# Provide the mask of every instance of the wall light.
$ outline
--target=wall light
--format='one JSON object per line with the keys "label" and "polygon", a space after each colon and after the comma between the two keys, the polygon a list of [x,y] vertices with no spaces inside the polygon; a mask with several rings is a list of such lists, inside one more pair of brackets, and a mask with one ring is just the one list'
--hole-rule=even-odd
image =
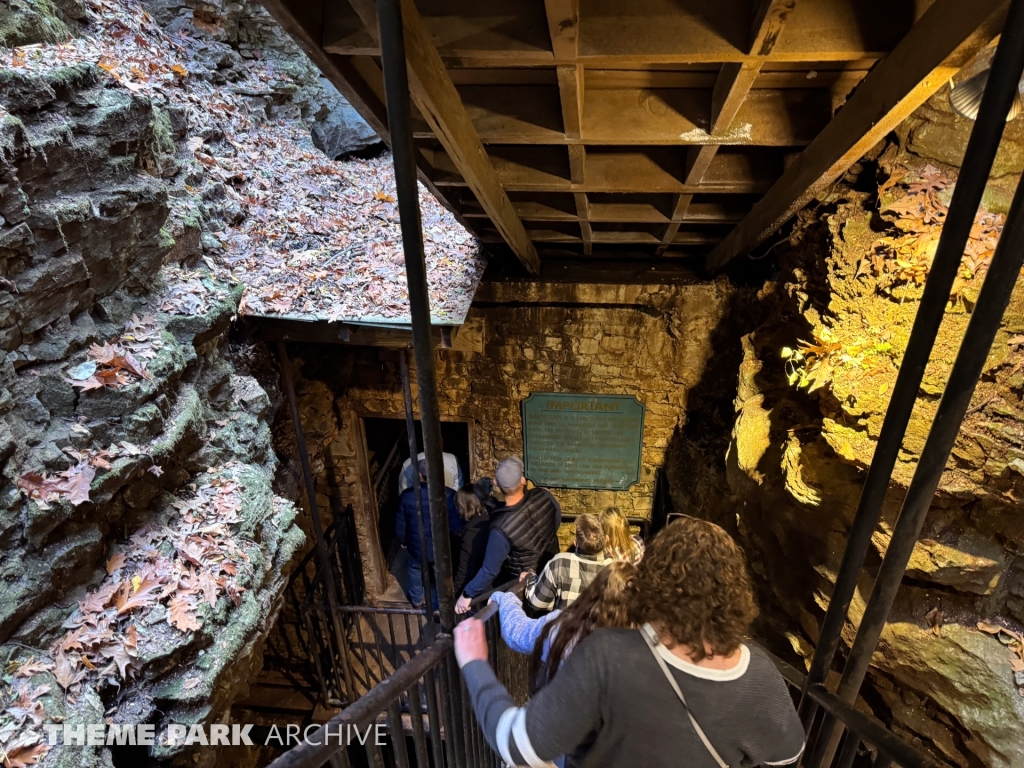
{"label": "wall light", "polygon": [[[986,69],[953,86],[950,91],[950,103],[954,110],[962,116],[972,120],[976,119],[980,106],[985,87],[991,70]],[[1006,121],[1012,120],[1024,111],[1024,102],[1018,89],[1007,116]]]}

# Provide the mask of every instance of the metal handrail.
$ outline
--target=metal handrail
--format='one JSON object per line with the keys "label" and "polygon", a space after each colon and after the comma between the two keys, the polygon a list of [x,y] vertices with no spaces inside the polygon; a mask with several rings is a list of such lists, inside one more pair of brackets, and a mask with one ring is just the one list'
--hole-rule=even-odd
{"label": "metal handrail", "polygon": [[765,651],[787,683],[797,692],[801,692],[829,715],[845,725],[846,729],[856,734],[856,742],[864,741],[876,748],[883,761],[893,762],[904,768],[939,768],[939,763],[922,751],[917,749],[888,730],[882,721],[858,710],[852,705],[847,703],[819,683],[807,686],[807,676],[770,652]]}
{"label": "metal handrail", "polygon": [[325,735],[336,735],[343,726],[366,727],[375,722],[378,716],[387,710],[401,695],[442,662],[455,646],[450,635],[442,634],[428,647],[366,694],[307,737],[301,743],[273,761],[268,768],[318,768],[343,749],[343,745],[326,743]]}
{"label": "metal handrail", "polygon": [[[499,764],[482,735],[455,664],[453,638],[442,633],[434,642],[309,736],[308,740],[275,760],[269,768],[318,768],[330,759],[332,767],[349,768],[348,748],[337,743],[339,728],[367,728],[387,713],[389,746],[393,751],[397,768],[427,768],[431,763],[428,753],[432,747],[435,766],[446,765],[442,755],[447,754],[447,765],[459,768],[490,768]],[[802,690],[817,705],[822,723],[826,717],[843,724],[849,736],[833,765],[851,764],[863,742],[878,752],[872,768],[886,768],[894,763],[904,768],[938,768],[938,762],[889,731],[879,719],[859,711],[819,684],[806,686],[806,675],[767,651],[788,685],[798,692]],[[485,604],[474,616],[485,623],[494,664],[500,637],[497,625],[498,604],[489,602],[489,594],[478,596],[477,605]],[[384,765],[380,745],[365,743],[370,766]],[[415,759],[411,760],[405,736],[411,726]],[[492,591],[521,589],[521,582],[510,582]],[[335,744],[319,744],[328,732],[334,735]],[[408,726],[402,715],[403,700],[408,708]],[[808,740],[808,749],[814,748],[814,733]],[[407,608],[389,610],[408,613]]]}

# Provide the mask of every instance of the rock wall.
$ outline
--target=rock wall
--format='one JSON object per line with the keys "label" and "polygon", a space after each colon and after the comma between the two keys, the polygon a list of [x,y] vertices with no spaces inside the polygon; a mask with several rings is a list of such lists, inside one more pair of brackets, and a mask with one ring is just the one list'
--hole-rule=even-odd
{"label": "rock wall", "polygon": [[[904,349],[971,125],[951,112],[943,90],[857,166],[816,209],[803,212],[787,242],[776,248],[781,271],[760,291],[768,318],[745,337],[725,479],[736,501],[737,527],[761,586],[765,634],[787,640],[797,654],[809,660]],[[872,665],[864,700],[896,730],[954,766],[1021,766],[1024,762],[1024,574],[1022,508],[1024,477],[1021,334],[1024,329],[1024,287],[1018,286],[993,348]],[[920,453],[1024,162],[1024,125],[1018,120],[1009,124],[915,408],[844,638],[849,644]]]}
{"label": "rock wall", "polygon": [[[476,351],[438,349],[436,366],[442,420],[467,420],[470,424],[470,473],[474,478],[492,474],[498,461],[512,454],[523,455],[520,404],[531,392],[571,392],[635,395],[646,407],[641,481],[627,491],[553,490],[566,513],[578,514],[617,504],[629,515],[649,517],[656,473],[679,426],[685,422],[690,391],[700,386],[708,364],[715,354],[716,331],[735,301],[737,292],[724,282],[683,285],[581,285],[523,282],[482,283],[466,323],[482,332]],[[360,422],[363,416],[405,417],[396,354],[369,348],[296,348],[292,354],[304,362],[298,391],[322,504],[326,508],[335,492],[355,508],[368,591],[377,593],[385,588],[385,568],[377,531],[377,516]],[[275,429],[279,444],[294,446],[290,421],[281,421]]]}
{"label": "rock wall", "polygon": [[[204,266],[204,251],[217,243],[209,236],[238,217],[229,193],[204,177],[185,139],[194,113],[170,100],[110,81],[109,73],[92,63],[35,67],[36,48],[1,53],[16,65],[0,68],[0,583],[0,746],[8,759],[48,766],[123,765],[146,759],[127,749],[42,744],[46,724],[231,722],[230,709],[262,667],[263,642],[274,621],[291,565],[304,540],[292,502],[274,492],[277,466],[269,424],[281,399],[259,348],[227,341],[243,286],[218,281]],[[95,30],[95,18],[71,3],[26,2],[0,9],[2,42],[24,45]],[[332,109],[304,58],[269,91],[250,97],[256,118],[314,123]],[[211,39],[190,64],[190,75],[229,87],[241,55],[227,43]],[[157,745],[149,757],[160,764],[212,766],[222,755],[210,748]],[[249,24],[245,8],[235,8],[237,29],[266,29],[266,15]],[[262,39],[249,32],[248,55],[259,56]],[[225,142],[223,135],[205,134],[207,143]],[[244,47],[241,31],[228,42]],[[283,68],[290,51],[280,50]]]}

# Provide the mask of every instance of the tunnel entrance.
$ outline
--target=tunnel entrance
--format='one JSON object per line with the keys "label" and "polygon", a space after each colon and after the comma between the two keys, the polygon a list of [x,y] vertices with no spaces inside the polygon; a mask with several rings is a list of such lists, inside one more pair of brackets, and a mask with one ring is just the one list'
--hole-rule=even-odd
{"label": "tunnel entrance", "polygon": [[[374,506],[377,516],[377,527],[381,549],[389,571],[397,579],[401,592],[392,585],[381,599],[386,602],[405,602],[404,595],[408,587],[407,580],[406,556],[395,536],[395,525],[401,489],[408,487],[411,476],[411,464],[407,464],[410,455],[406,424],[403,418],[369,416],[361,418],[368,476],[371,480]],[[470,422],[462,420],[441,422],[441,430],[444,452],[454,457],[458,467],[455,477],[461,479],[461,484],[472,482],[473,477],[470,447]],[[415,420],[417,450],[423,452],[423,441],[421,423]],[[460,480],[450,477],[451,472],[446,472],[446,483],[451,481],[456,491]]]}

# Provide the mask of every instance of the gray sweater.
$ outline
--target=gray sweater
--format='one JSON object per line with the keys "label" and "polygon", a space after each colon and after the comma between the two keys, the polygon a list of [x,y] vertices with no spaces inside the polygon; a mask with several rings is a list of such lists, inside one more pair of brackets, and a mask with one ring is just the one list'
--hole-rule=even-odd
{"label": "gray sweater", "polygon": [[[684,710],[638,630],[600,629],[583,641],[561,665],[556,677],[519,710],[486,661],[474,661],[462,668],[476,714],[491,747],[513,765],[545,766],[556,756],[567,754],[567,765],[583,768],[718,768],[692,727]],[[740,663],[733,670],[719,671],[690,664],[659,648],[703,731],[729,766],[778,766],[795,764],[803,751],[804,733],[785,683],[770,659],[756,646],[744,646]]]}

